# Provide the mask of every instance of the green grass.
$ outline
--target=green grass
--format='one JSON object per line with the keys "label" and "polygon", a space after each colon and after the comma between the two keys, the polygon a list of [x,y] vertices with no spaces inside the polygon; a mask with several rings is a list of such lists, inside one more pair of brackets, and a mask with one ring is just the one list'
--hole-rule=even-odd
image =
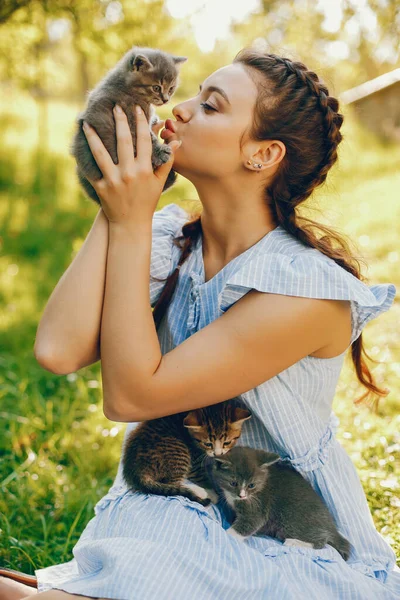
{"label": "green grass", "polygon": [[[34,103],[24,96],[15,96],[0,106],[1,143],[0,148],[0,371],[0,564],[27,572],[71,559],[71,550],[93,513],[93,506],[107,490],[115,477],[125,424],[109,422],[102,413],[100,364],[95,365],[66,376],[53,375],[40,367],[32,356],[37,325],[46,302],[56,283],[79,249],[97,213],[97,207],[82,196],[76,183],[72,158],[67,154],[77,108],[54,103],[49,107],[48,136],[38,149],[37,113]],[[356,379],[348,356],[338,384],[334,405],[341,422],[338,437],[357,467],[376,526],[398,553],[400,548],[399,455],[400,441],[399,394],[400,356],[399,303],[397,298],[391,310],[370,323],[363,332],[367,351],[378,363],[369,364],[379,384],[392,390],[375,415],[366,406],[353,406],[353,400],[363,392]],[[327,183],[309,203],[311,216],[339,228],[355,242],[369,264],[367,274],[371,283],[392,282],[400,289],[400,253],[396,236],[400,223],[400,208],[398,204],[400,147],[384,146],[349,119],[345,126],[339,167],[335,167]],[[180,179],[178,184],[161,198],[160,205],[196,196],[191,185]]]}

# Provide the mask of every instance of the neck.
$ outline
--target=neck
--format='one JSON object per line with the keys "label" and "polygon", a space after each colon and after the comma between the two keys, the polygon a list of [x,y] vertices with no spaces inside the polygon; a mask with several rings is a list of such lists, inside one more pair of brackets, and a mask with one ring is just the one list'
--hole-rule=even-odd
{"label": "neck", "polygon": [[203,235],[203,257],[211,263],[223,266],[255,244],[269,232],[277,227],[278,223],[274,221],[270,208],[260,190],[252,190],[243,185],[235,185],[219,180],[207,180],[195,184],[203,209],[201,220]]}

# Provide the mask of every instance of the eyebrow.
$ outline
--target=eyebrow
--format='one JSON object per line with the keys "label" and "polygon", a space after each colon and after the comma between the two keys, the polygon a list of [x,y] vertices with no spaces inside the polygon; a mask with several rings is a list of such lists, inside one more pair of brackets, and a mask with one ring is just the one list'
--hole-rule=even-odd
{"label": "eyebrow", "polygon": [[[223,89],[216,86],[208,86],[205,91],[216,92],[220,94],[226,101],[230,106],[230,102],[228,98],[228,97]],[[201,93],[202,89],[202,85],[200,84],[199,84],[199,90]]]}

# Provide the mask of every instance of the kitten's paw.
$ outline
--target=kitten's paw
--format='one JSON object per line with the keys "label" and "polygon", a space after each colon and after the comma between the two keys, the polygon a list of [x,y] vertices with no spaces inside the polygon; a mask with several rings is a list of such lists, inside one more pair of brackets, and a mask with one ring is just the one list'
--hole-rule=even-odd
{"label": "kitten's paw", "polygon": [[152,162],[154,167],[156,168],[160,166],[168,161],[172,153],[173,153],[172,148],[165,144],[160,145],[162,146],[158,146],[156,150],[154,150],[152,157]]}
{"label": "kitten's paw", "polygon": [[211,489],[206,489],[207,494],[213,504],[217,504],[219,500],[219,497],[215,490]]}
{"label": "kitten's paw", "polygon": [[232,526],[226,530],[226,533],[237,540],[237,541],[244,542],[246,539],[246,537],[239,534]]}
{"label": "kitten's paw", "polygon": [[284,543],[285,546],[294,547],[301,547],[314,548],[313,544],[294,538],[287,538]]}
{"label": "kitten's paw", "polygon": [[203,500],[204,500],[210,497],[206,489],[200,486],[193,483],[190,483],[185,486],[187,490],[188,489],[196,494],[197,496]]}
{"label": "kitten's paw", "polygon": [[210,505],[211,504],[211,500],[209,498],[201,499],[203,498],[198,498],[197,501],[198,502],[203,506],[205,507]]}

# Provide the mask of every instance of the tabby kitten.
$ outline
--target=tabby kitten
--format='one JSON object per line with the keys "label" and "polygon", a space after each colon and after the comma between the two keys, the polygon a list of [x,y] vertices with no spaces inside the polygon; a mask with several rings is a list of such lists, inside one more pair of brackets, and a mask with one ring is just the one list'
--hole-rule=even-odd
{"label": "tabby kitten", "polygon": [[[231,450],[240,436],[244,421],[252,417],[248,410],[238,407],[234,407],[230,401],[220,403],[199,409],[167,416],[152,420],[141,422],[128,436],[123,455],[123,476],[128,486],[144,493],[160,495],[182,495],[205,506],[219,500],[209,478],[205,464],[208,457],[221,456]],[[193,483],[184,485],[184,479],[188,479]]]}
{"label": "tabby kitten", "polygon": [[[114,104],[119,104],[127,115],[136,157],[136,117],[133,106],[138,103],[145,112],[149,125],[152,143],[152,161],[153,169],[168,161],[172,151],[168,145],[161,142],[152,129],[153,125],[159,121],[152,104],[160,106],[168,102],[174,93],[178,84],[179,66],[188,59],[181,56],[175,56],[157,49],[134,46],[107,74],[89,94],[86,109],[77,117],[77,130],[71,148],[71,154],[76,158],[78,179],[88,196],[100,205],[99,197],[87,178],[97,181],[102,178],[102,174],[93,156],[82,128],[83,120],[93,126],[112,158],[114,163],[118,162],[115,124],[113,110]],[[176,172],[171,169],[164,186],[163,191],[171,187],[176,180]]]}
{"label": "tabby kitten", "polygon": [[281,461],[277,454],[242,446],[234,448],[225,458],[216,458],[212,461],[211,476],[236,514],[234,522],[226,532],[242,542],[246,537],[257,533],[270,536],[285,542],[285,545],[300,545],[321,548],[328,544],[334,547],[346,561],[350,554],[350,544],[338,531],[329,510],[322,499],[300,473],[289,465]]}

